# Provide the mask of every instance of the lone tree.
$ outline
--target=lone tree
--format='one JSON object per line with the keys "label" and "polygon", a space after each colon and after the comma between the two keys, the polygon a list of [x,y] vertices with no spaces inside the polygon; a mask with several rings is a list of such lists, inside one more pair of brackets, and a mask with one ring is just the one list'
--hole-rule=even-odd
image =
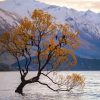
{"label": "lone tree", "polygon": [[[36,82],[46,86],[50,89],[54,91],[69,91],[75,87],[78,86],[82,86],[84,82],[84,81],[83,77],[77,74],[68,75],[64,80],[60,77],[59,78],[60,81],[53,80],[49,74],[57,70],[61,67],[63,63],[66,63],[66,69],[67,69],[76,64],[77,62],[76,58],[74,54],[74,50],[78,48],[80,44],[79,42],[79,38],[78,36],[79,32],[74,32],[68,24],[62,25],[64,24],[58,24],[54,22],[54,19],[56,19],[49,14],[39,9],[35,9],[37,10],[34,10],[30,19],[26,17],[16,26],[9,32],[7,32],[3,33],[0,37],[0,51],[6,51],[15,57],[17,61],[20,74],[21,78],[21,82],[19,86],[16,88],[15,92],[16,92],[23,95],[23,87],[28,84]],[[33,60],[33,67],[36,68],[37,68],[37,75],[29,79],[26,79],[27,74],[28,76],[29,70],[29,65],[30,65]],[[58,89],[54,88],[48,84],[41,81],[40,80],[40,76],[43,76],[49,79],[53,84],[58,86]],[[21,67],[20,61],[21,59],[25,59],[24,65],[22,66]],[[48,69],[48,68],[49,66],[49,70],[46,72],[43,71]],[[35,61],[34,59],[35,57]]]}

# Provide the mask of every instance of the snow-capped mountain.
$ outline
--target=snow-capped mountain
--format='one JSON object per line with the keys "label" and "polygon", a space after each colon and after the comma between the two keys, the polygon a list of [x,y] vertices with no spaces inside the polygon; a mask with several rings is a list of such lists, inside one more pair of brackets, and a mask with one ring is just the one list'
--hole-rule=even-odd
{"label": "snow-capped mountain", "polygon": [[12,26],[13,25],[19,22],[20,20],[20,18],[17,14],[13,13],[12,13],[1,8],[0,9],[0,34],[5,31],[8,31]]}
{"label": "snow-capped mountain", "polygon": [[[80,12],[73,9],[69,9],[65,7],[61,7],[52,5],[48,5],[44,3],[39,2],[34,0],[5,0],[7,1],[0,2],[0,23],[2,20],[1,18],[4,18],[9,23],[13,23],[13,20],[11,21],[12,18],[16,18],[14,19],[18,20],[21,18],[19,17],[30,16],[31,12],[35,9],[43,9],[43,10],[48,12],[53,15],[56,19],[56,22],[61,23],[68,23],[76,30],[80,30],[81,46],[77,52],[76,50],[76,55],[80,56],[81,57],[89,58],[93,58],[97,59],[100,58],[100,13],[95,13],[89,10],[85,12],[80,11]],[[9,15],[10,13],[10,17],[6,17]],[[4,12],[2,11],[6,11],[6,13]]]}

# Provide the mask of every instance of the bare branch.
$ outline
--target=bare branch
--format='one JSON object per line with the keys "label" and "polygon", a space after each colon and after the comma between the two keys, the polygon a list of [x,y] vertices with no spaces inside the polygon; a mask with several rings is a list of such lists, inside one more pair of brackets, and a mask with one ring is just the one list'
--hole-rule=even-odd
{"label": "bare branch", "polygon": [[65,91],[69,91],[73,88],[67,89],[54,89],[47,84],[39,81],[37,82],[39,83],[46,86],[50,89],[56,92]]}
{"label": "bare branch", "polygon": [[27,65],[27,70],[26,70],[28,74],[28,70],[30,63],[31,65],[31,61],[32,59],[30,54],[27,50],[26,53],[27,53],[29,57],[29,61]]}
{"label": "bare branch", "polygon": [[22,72],[19,60],[17,56],[15,56],[17,60],[20,73],[21,77],[22,76]]}
{"label": "bare branch", "polygon": [[55,82],[47,75],[43,73],[40,73],[45,76],[53,83],[57,85],[62,85],[60,84]]}

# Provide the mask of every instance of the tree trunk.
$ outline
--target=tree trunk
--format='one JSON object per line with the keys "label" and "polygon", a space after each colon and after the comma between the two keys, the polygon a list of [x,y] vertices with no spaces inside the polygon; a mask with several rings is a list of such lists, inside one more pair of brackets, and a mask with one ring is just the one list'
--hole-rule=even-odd
{"label": "tree trunk", "polygon": [[24,78],[20,79],[22,80],[20,84],[16,89],[15,92],[21,94],[22,96],[23,94],[24,96],[23,91],[24,86],[30,83],[33,83],[38,81],[39,80],[39,76],[35,76],[37,77],[33,77],[32,79],[26,80]]}
{"label": "tree trunk", "polygon": [[19,86],[16,88],[15,92],[20,94],[23,95],[23,89],[26,84],[27,84],[24,80],[24,82],[21,82]]}

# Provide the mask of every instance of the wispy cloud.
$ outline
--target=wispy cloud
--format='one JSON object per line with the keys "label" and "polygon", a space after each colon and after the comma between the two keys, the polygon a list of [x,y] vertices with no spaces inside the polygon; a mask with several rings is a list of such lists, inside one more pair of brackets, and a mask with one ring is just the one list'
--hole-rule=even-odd
{"label": "wispy cloud", "polygon": [[0,0],[1,1],[6,1],[4,0]]}
{"label": "wispy cloud", "polygon": [[52,5],[53,3],[53,5],[64,6],[69,8],[73,8],[79,10],[84,10],[82,11],[87,10],[88,10],[88,9],[96,12],[100,12],[100,0],[37,0],[39,1],[47,3]]}

